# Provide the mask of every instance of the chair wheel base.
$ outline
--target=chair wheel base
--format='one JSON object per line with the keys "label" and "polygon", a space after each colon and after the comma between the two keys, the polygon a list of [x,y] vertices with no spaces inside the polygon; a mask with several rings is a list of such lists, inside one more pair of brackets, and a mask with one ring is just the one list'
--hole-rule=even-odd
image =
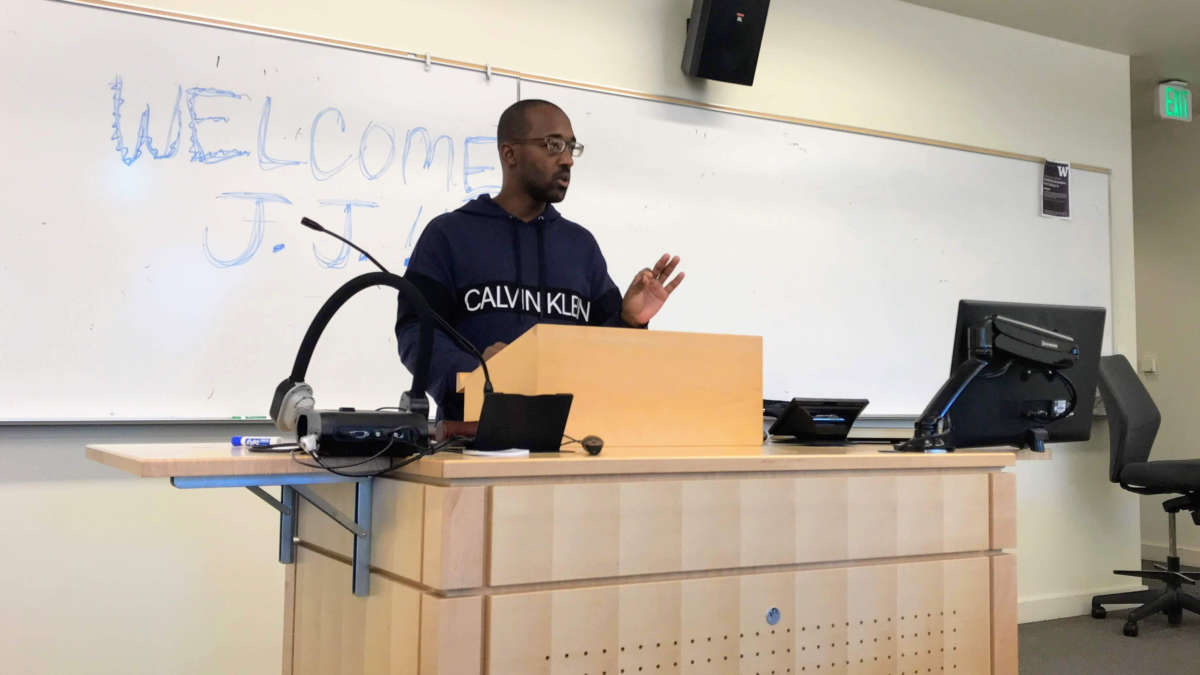
{"label": "chair wheel base", "polygon": [[1107,614],[1106,609],[1100,606],[1094,606],[1091,610],[1091,616],[1096,619],[1102,619],[1106,618]]}
{"label": "chair wheel base", "polygon": [[1135,623],[1131,623],[1127,622],[1123,628],[1123,635],[1131,637],[1138,637],[1138,625]]}
{"label": "chair wheel base", "polygon": [[1167,614],[1169,625],[1181,625],[1183,618],[1183,613],[1181,608],[1176,608],[1176,609],[1164,612]]}

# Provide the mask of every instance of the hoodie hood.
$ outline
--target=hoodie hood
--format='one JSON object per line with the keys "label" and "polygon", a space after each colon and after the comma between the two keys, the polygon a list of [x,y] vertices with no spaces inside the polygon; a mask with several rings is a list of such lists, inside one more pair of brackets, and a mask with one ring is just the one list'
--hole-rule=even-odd
{"label": "hoodie hood", "polygon": [[[484,194],[468,202],[456,211],[460,212],[480,216],[511,220],[521,224],[525,222],[510,214],[495,202],[490,195]],[[547,223],[551,223],[560,219],[561,215],[552,204],[547,203],[544,212],[527,224],[535,223],[540,219]]]}

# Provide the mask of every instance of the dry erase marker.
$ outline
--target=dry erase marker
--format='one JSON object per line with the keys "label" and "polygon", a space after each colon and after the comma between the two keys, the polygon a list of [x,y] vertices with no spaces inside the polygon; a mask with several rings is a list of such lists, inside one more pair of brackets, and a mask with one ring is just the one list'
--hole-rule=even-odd
{"label": "dry erase marker", "polygon": [[273,445],[283,443],[282,437],[260,436],[234,436],[231,440],[232,445],[236,447],[251,447]]}

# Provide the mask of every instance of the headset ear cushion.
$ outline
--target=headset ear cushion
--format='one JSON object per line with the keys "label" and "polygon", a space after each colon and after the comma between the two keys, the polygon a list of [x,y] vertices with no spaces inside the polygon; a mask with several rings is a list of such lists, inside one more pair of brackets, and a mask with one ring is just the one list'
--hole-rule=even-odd
{"label": "headset ear cushion", "polygon": [[271,408],[271,416],[279,430],[285,432],[295,431],[300,414],[307,410],[312,410],[315,406],[312,387],[303,382],[294,382],[289,379],[281,382],[276,391]]}
{"label": "headset ear cushion", "polygon": [[280,411],[285,397],[288,392],[296,383],[290,377],[280,382],[275,391],[273,397],[269,410],[270,418],[274,421],[278,421]]}

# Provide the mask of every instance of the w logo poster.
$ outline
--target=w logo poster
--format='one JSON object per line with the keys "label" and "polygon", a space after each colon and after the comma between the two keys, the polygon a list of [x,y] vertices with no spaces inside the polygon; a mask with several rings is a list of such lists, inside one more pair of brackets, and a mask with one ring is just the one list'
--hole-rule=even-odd
{"label": "w logo poster", "polygon": [[1070,218],[1070,164],[1048,161],[1044,162],[1041,190],[1041,215],[1046,217],[1065,218]]}

